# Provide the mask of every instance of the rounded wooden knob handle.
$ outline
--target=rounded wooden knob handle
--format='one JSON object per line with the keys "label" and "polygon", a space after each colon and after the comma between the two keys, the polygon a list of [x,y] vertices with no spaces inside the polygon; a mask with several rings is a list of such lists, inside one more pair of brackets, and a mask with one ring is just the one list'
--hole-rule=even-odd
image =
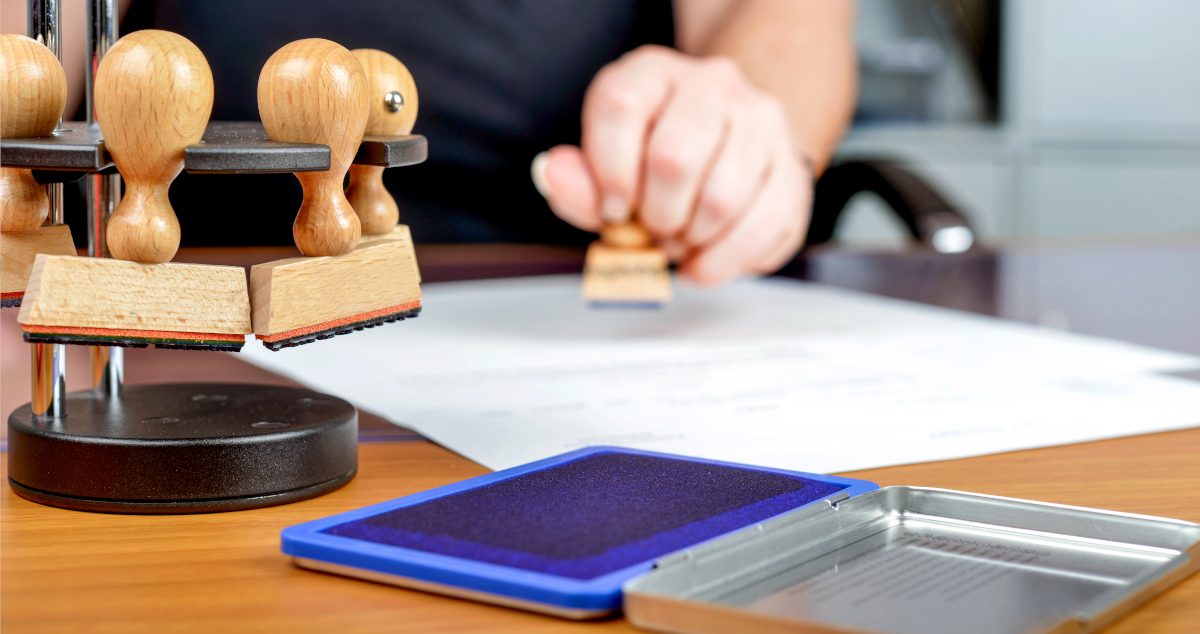
{"label": "rounded wooden knob handle", "polygon": [[404,64],[388,53],[372,49],[357,49],[351,52],[362,66],[368,81],[369,119],[364,133],[370,135],[405,135],[411,133],[418,113],[418,93],[412,76]]}
{"label": "rounded wooden knob handle", "polygon": [[[67,89],[65,74],[59,61],[47,47],[30,38],[14,34],[2,34],[0,38],[0,137],[33,137],[50,136],[57,126],[65,106]],[[0,232],[35,230],[44,223],[49,211],[49,200],[44,187],[33,179],[31,170],[19,168],[1,168],[0,173]]]}
{"label": "rounded wooden knob handle", "polygon": [[36,182],[30,169],[14,168],[0,168],[0,224],[0,232],[29,231],[36,229],[43,225],[49,213],[49,199],[45,186]]}
{"label": "rounded wooden knob handle", "polygon": [[145,29],[122,37],[107,53],[98,67],[95,80],[95,110],[105,144],[127,187],[121,202],[108,222],[107,237],[108,247],[115,258],[145,263],[170,262],[179,247],[181,227],[168,199],[169,186],[184,166],[184,148],[200,141],[212,111],[214,88],[212,73],[201,51],[187,39],[175,33]]}
{"label": "rounded wooden knob handle", "polygon": [[332,256],[347,253],[356,246],[361,236],[360,223],[343,190],[342,183],[360,144],[368,119],[367,76],[351,51],[329,40],[307,39],[289,43],[271,56],[261,72],[258,87],[258,102],[261,119],[269,137],[275,141],[326,144],[331,149],[331,168],[324,172],[301,172],[295,174],[303,187],[304,199],[293,226],[294,243],[307,256]]}
{"label": "rounded wooden knob handle", "polygon": [[[412,76],[404,65],[392,55],[373,49],[357,49],[351,52],[362,65],[368,80],[369,116],[365,132],[369,135],[402,135],[411,133],[418,112],[418,95]],[[399,211],[394,199],[383,185],[382,176],[384,168],[376,166],[351,165],[349,186],[346,195],[360,221],[363,235],[378,235],[390,232],[399,222]]]}
{"label": "rounded wooden knob handle", "polygon": [[14,34],[2,34],[0,38],[0,137],[32,137],[51,136],[61,118],[66,102],[67,88],[65,74],[59,61],[47,47],[30,38]]}
{"label": "rounded wooden knob handle", "polygon": [[617,225],[606,225],[601,230],[600,237],[602,244],[616,248],[624,248],[628,249],[649,247],[652,241],[650,235],[641,225],[633,222]]}

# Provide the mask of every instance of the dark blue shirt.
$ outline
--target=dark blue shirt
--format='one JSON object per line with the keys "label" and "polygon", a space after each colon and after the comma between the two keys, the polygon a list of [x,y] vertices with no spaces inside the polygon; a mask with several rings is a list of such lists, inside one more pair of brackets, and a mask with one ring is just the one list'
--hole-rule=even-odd
{"label": "dark blue shirt", "polygon": [[[427,164],[388,170],[384,179],[401,208],[401,221],[411,226],[417,242],[508,241],[582,243],[590,238],[554,217],[532,186],[528,172],[533,155],[559,143],[579,143],[581,106],[586,88],[597,71],[627,51],[646,43],[672,44],[673,30],[670,0],[459,0],[415,1],[355,0],[138,0],[122,24],[122,34],[137,28],[158,28],[177,32],[194,42],[206,56],[216,83],[213,120],[259,120],[256,94],[259,71],[272,53],[289,42],[314,36],[333,40],[349,48],[376,48],[395,55],[412,71],[420,97],[420,109],[414,132],[426,135],[431,145]],[[300,190],[293,176],[227,176],[182,174],[171,189],[171,199],[182,224],[184,245],[290,244],[291,223],[300,203]]]}

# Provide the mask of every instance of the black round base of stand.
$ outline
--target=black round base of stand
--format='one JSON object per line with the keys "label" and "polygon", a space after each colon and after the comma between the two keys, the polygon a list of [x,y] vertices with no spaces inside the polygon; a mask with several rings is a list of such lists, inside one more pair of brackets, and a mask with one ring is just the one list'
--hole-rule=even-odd
{"label": "black round base of stand", "polygon": [[344,400],[308,390],[262,385],[200,383],[127,386],[119,399],[102,398],[89,391],[66,395],[65,416],[50,420],[33,418],[29,404],[17,409],[9,417],[8,455],[9,482],[13,492],[35,502],[75,510],[137,514],[201,513],[239,510],[284,504],[315,497],[339,488],[354,478],[357,467],[357,412]]}

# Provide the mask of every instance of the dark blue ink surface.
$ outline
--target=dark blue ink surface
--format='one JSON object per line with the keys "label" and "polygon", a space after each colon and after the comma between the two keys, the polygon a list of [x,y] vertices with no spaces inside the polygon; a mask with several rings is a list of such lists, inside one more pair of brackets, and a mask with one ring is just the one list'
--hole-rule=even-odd
{"label": "dark blue ink surface", "polygon": [[769,471],[651,455],[615,451],[599,453],[328,528],[321,533],[584,580],[626,568],[764,520],[841,491],[849,486]]}

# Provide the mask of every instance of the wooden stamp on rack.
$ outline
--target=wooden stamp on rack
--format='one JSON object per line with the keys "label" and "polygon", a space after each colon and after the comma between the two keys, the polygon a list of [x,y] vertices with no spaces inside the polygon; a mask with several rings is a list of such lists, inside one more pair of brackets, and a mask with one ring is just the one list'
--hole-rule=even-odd
{"label": "wooden stamp on rack", "polygon": [[[411,134],[418,112],[418,95],[413,78],[403,63],[390,54],[372,49],[355,49],[352,53],[364,68],[368,81],[369,116],[364,134],[390,136]],[[385,167],[351,164],[349,171],[349,184],[346,194],[361,223],[363,242],[386,238],[398,229],[399,211],[396,202],[384,186],[382,178]],[[402,231],[403,235],[408,235],[406,226]]]}
{"label": "wooden stamp on rack", "polygon": [[[351,51],[363,66],[368,79],[369,116],[364,135],[381,136],[410,135],[418,113],[418,93],[413,78],[404,64],[390,54],[375,49],[356,49]],[[352,164],[349,171],[349,183],[346,194],[360,221],[362,228],[361,245],[382,240],[400,240],[412,246],[410,227],[399,223],[399,209],[394,199],[384,186],[382,178],[385,167]],[[420,276],[414,255],[411,273],[420,282]]]}
{"label": "wooden stamp on rack", "polygon": [[607,225],[601,229],[600,240],[589,245],[586,256],[581,295],[592,307],[645,308],[660,308],[672,299],[672,290],[667,257],[663,251],[653,246],[650,234],[635,221],[620,225]]}
{"label": "wooden stamp on rack", "polygon": [[366,78],[361,66],[347,49],[327,40],[305,39],[284,46],[267,61],[260,75],[258,93],[260,115],[268,136],[275,141],[324,144],[330,146],[331,166],[328,171],[295,173],[303,188],[304,198],[293,225],[293,237],[298,248],[305,256],[336,256],[348,253],[357,245],[361,234],[360,223],[344,193],[342,183],[364,133],[368,112]]}
{"label": "wooden stamp on rack", "polygon": [[[331,151],[331,168],[325,172],[296,172],[304,191],[304,201],[292,227],[296,245],[305,256],[253,266],[250,283],[254,333],[268,349],[277,350],[416,316],[420,310],[421,294],[411,239],[392,239],[390,233],[396,225],[395,203],[379,212],[378,205],[367,213],[369,230],[390,232],[386,238],[359,245],[363,225],[342,188],[343,179],[352,164],[372,112],[368,76],[357,56],[335,42],[311,38],[290,43],[271,56],[259,77],[258,102],[264,127],[272,141],[327,144]],[[364,184],[357,188],[360,200],[379,199],[380,182],[376,191]]]}
{"label": "wooden stamp on rack", "polygon": [[[40,254],[75,255],[76,251],[67,225],[44,225],[48,217],[50,202],[45,186],[36,181],[30,169],[5,167],[0,169],[0,280],[0,301],[6,307],[21,305],[36,256]],[[0,137],[46,137],[52,135],[62,115],[66,100],[66,79],[61,64],[51,51],[34,39],[14,34],[2,34],[0,38]]]}
{"label": "wooden stamp on rack", "polygon": [[[213,79],[201,52],[184,38],[160,31],[137,31],[116,43],[115,2],[96,0],[90,14],[89,60],[89,113],[99,125],[66,122],[51,137],[0,138],[5,167],[35,168],[39,179],[57,182],[78,173],[101,172],[115,162],[129,188],[123,202],[104,223],[118,197],[112,189],[89,187],[88,251],[100,255],[106,245],[119,259],[37,255],[19,320],[32,347],[32,400],[8,415],[8,483],[16,494],[39,503],[77,510],[141,514],[217,512],[269,506],[307,499],[337,489],[354,477],[357,467],[357,415],[352,405],[336,397],[304,389],[230,383],[168,383],[122,386],[123,355],[106,345],[236,350],[252,329],[244,268],[170,263],[179,245],[180,227],[166,195],[169,185],[182,168],[200,172],[249,173],[328,169],[327,146],[270,143],[256,123],[219,122],[205,130],[213,102]],[[62,346],[57,343],[99,343],[102,380],[91,389],[66,393]],[[378,162],[381,147],[388,165],[409,165],[425,158],[424,137],[371,145],[365,160]],[[53,43],[60,26],[58,0],[30,3],[30,33]],[[61,206],[56,203],[58,185],[48,187],[51,221],[60,222]],[[119,177],[101,179],[120,190]]]}
{"label": "wooden stamp on rack", "polygon": [[166,31],[144,30],[126,35],[107,52],[98,68],[95,83],[96,114],[108,151],[126,183],[126,193],[108,223],[107,243],[114,259],[40,255],[35,262],[19,320],[29,342],[206,349],[239,350],[250,331],[250,308],[244,273],[240,267],[170,263],[180,244],[180,225],[168,200],[168,188],[184,166],[184,147],[197,143],[204,132],[213,104],[213,78],[203,55],[187,38]]}

